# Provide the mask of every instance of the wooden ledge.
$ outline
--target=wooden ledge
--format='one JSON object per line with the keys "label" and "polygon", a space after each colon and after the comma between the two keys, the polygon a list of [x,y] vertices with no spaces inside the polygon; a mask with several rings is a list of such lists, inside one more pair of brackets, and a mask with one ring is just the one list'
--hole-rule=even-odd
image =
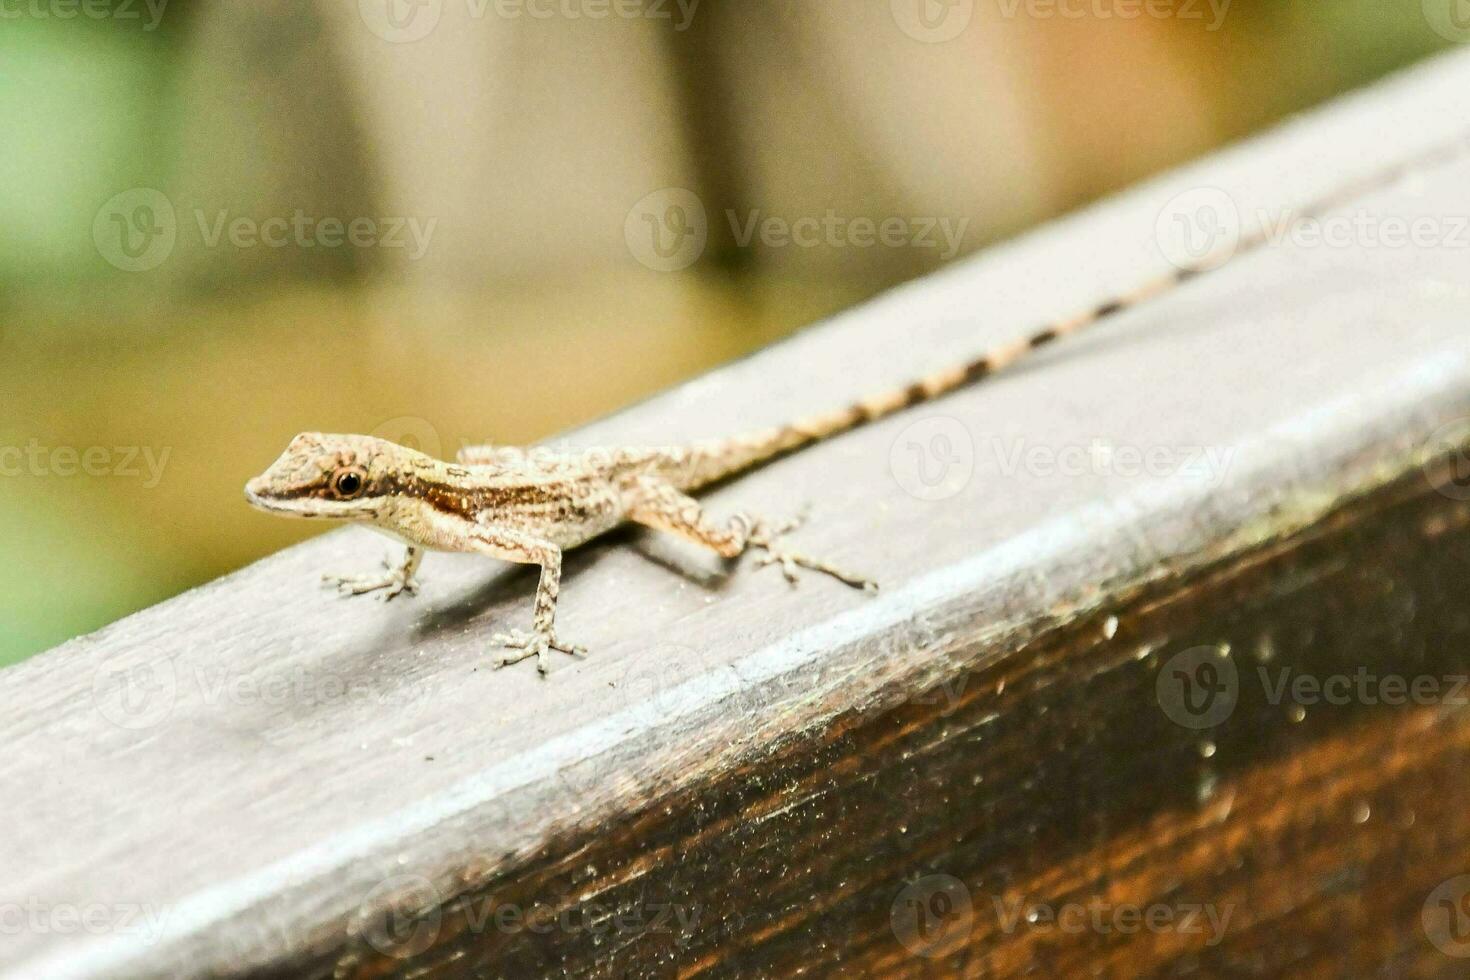
{"label": "wooden ledge", "polygon": [[[703,555],[627,533],[569,555],[559,625],[594,653],[540,680],[532,669],[491,671],[488,635],[528,620],[534,576],[464,556],[430,556],[416,602],[343,601],[318,587],[320,573],[375,565],[385,545],[368,532],[334,532],[0,673],[5,753],[0,781],[12,817],[0,845],[0,960],[21,977],[786,975],[795,970],[893,976],[1098,966],[1129,972],[1454,973],[1417,917],[1432,888],[1462,868],[1470,831],[1465,710],[1451,703],[1325,706],[1301,712],[1256,696],[1257,664],[1447,677],[1466,673],[1469,516],[1442,458],[1470,439],[1470,286],[1450,222],[1470,212],[1470,162],[1462,158],[1365,198],[1352,214],[1440,221],[1439,247],[1280,245],[1245,259],[1043,356],[1026,369],[782,461],[710,495],[713,512],[814,510],[801,545],[882,579],[875,598],[814,578],[793,591],[775,572],[724,574]],[[1246,212],[1279,210],[1456,135],[1470,81],[1470,57],[1441,60],[879,300],[573,435],[583,445],[719,436],[850,400],[1091,305],[1166,268],[1154,236],[1177,195],[1213,187]],[[1220,936],[1168,929],[1050,931],[994,911],[1103,901],[1106,906],[1234,908]],[[1178,722],[1158,678],[1178,653],[1228,646],[1240,680],[1232,713],[1205,729]]]}

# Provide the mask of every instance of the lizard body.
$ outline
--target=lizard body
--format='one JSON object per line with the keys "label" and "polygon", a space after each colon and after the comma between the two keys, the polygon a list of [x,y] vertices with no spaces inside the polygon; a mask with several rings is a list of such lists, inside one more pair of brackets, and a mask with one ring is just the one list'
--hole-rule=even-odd
{"label": "lizard body", "polygon": [[[379,576],[326,576],[349,595],[379,591],[386,600],[416,589],[415,574],[426,550],[472,552],[503,560],[541,566],[531,631],[497,634],[493,640],[507,648],[499,667],[535,657],[540,673],[547,671],[549,651],[585,652],[561,639],[554,628],[563,552],[628,522],[683,536],[729,559],[760,548],[762,564],[777,563],[793,583],[800,567],[820,571],[856,587],[875,589],[874,583],[784,546],[779,539],[798,522],[774,525],[740,513],[722,524],[710,521],[691,493],[778,457],[967,386],[1007,368],[1034,352],[1263,247],[1271,239],[1264,227],[1241,238],[1227,257],[1209,256],[968,361],[840,409],[732,438],[669,448],[622,448],[611,451],[527,452],[488,446],[467,447],[450,463],[372,436],[299,434],[275,463],[246,486],[247,501],[264,511],[296,517],[364,523],[407,544],[404,560]],[[1340,188],[1293,213],[1294,222],[1313,218],[1349,199],[1393,182],[1419,164],[1465,151],[1465,138]]]}

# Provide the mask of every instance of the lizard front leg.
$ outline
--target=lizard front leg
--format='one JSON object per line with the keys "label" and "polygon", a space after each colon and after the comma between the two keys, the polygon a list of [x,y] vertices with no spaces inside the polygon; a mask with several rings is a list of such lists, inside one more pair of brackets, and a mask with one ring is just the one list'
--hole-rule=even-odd
{"label": "lizard front leg", "polygon": [[628,519],[645,526],[670,532],[710,548],[722,557],[735,559],[752,546],[764,551],[758,560],[760,565],[779,564],[786,578],[794,584],[798,581],[798,569],[803,567],[829,575],[854,587],[876,592],[877,584],[868,579],[843,570],[830,563],[787,548],[780,540],[781,536],[802,524],[800,517],[773,526],[743,513],[736,514],[724,528],[708,523],[698,502],[665,482],[644,478],[635,489],[635,501],[628,513]]}
{"label": "lizard front leg", "polygon": [[562,562],[562,551],[557,545],[521,531],[501,527],[483,526],[475,529],[470,536],[470,543],[474,550],[498,559],[524,564],[538,564],[541,570],[534,606],[532,632],[526,633],[518,630],[494,635],[492,641],[510,649],[497,660],[497,669],[532,657],[536,658],[538,672],[544,676],[548,669],[548,651],[555,650],[573,655],[585,655],[585,648],[564,643],[559,639],[555,630],[555,617]]}
{"label": "lizard front leg", "polygon": [[386,573],[375,576],[351,576],[327,574],[323,576],[323,581],[334,584],[343,595],[359,595],[384,589],[380,598],[387,602],[403,593],[416,594],[419,586],[414,576],[424,556],[424,550],[417,547],[409,546],[401,563],[396,568],[385,558],[384,565]]}

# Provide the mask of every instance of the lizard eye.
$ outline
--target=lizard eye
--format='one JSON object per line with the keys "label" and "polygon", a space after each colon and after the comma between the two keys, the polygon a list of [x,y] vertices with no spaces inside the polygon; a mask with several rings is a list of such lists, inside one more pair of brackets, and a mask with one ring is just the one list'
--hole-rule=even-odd
{"label": "lizard eye", "polygon": [[340,499],[351,499],[361,493],[365,486],[365,482],[362,472],[356,469],[345,469],[336,473],[332,480],[332,489]]}

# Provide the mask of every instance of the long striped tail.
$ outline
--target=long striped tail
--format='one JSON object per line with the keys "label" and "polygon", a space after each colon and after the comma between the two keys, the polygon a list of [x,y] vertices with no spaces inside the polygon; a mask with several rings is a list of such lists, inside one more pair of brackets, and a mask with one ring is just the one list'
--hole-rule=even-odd
{"label": "long striped tail", "polygon": [[[1002,345],[969,362],[939,372],[831,412],[809,416],[789,424],[695,446],[677,480],[682,489],[693,490],[757,466],[772,459],[963,388],[1013,366],[1032,353],[1059,340],[1081,332],[1188,281],[1225,266],[1264,247],[1284,229],[1264,225],[1249,231],[1226,250],[1152,279],[1081,314],[1048,325],[1030,335]],[[1450,142],[1341,186],[1293,212],[1285,225],[1287,229],[1390,185],[1409,174],[1455,160],[1470,148],[1470,132]]]}

